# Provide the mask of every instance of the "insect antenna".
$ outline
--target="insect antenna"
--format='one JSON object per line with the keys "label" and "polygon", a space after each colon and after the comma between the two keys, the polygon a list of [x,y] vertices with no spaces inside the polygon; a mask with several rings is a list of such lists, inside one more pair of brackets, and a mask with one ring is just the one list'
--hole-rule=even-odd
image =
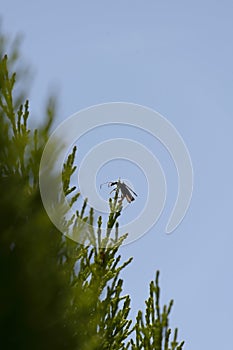
{"label": "insect antenna", "polygon": [[100,186],[100,190],[101,189],[103,185],[111,183],[109,182],[104,182],[106,183],[102,183]]}

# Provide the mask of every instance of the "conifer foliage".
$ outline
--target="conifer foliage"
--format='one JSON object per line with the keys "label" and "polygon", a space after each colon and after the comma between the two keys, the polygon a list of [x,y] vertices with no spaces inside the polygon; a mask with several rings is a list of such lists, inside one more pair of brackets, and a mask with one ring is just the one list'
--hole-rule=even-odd
{"label": "conifer foliage", "polygon": [[[2,349],[45,349],[120,350],[131,349],[180,350],[184,344],[177,341],[177,328],[173,333],[169,327],[169,318],[172,302],[161,310],[159,301],[160,293],[158,271],[155,281],[150,284],[149,298],[146,302],[145,316],[140,310],[134,323],[130,318],[130,296],[123,293],[123,281],[120,277],[121,271],[131,262],[132,258],[122,263],[119,249],[126,236],[118,237],[118,221],[122,209],[117,200],[118,192],[110,204],[106,235],[102,233],[102,217],[97,218],[98,230],[94,229],[95,212],[92,208],[87,213],[87,199],[67,224],[75,235],[84,230],[83,244],[78,244],[62,235],[53,225],[48,218],[41,202],[38,177],[40,160],[46,142],[48,138],[55,113],[55,105],[50,99],[46,107],[44,126],[34,130],[28,129],[28,119],[31,112],[29,101],[23,99],[21,92],[14,91],[17,75],[13,71],[13,60],[4,53],[5,46],[2,36],[0,52],[2,56],[0,63],[0,194],[1,225],[0,242],[0,341]],[[75,187],[70,187],[71,178],[75,170],[76,147],[64,163],[62,176],[64,192],[72,206],[81,195]],[[85,232],[85,222],[88,226]],[[83,222],[83,227],[78,226]]]}

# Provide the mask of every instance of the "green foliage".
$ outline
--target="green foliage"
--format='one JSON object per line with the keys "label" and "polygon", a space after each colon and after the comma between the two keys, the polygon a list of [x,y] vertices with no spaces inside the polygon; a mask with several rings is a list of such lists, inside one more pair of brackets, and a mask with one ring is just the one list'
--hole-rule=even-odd
{"label": "green foliage", "polygon": [[146,304],[145,323],[143,320],[143,316],[141,311],[139,311],[137,316],[135,328],[136,334],[136,343],[132,340],[131,342],[132,346],[132,350],[141,349],[149,350],[153,349],[160,350],[181,350],[184,343],[182,341],[179,345],[177,341],[177,336],[178,330],[175,328],[173,340],[169,343],[171,334],[171,330],[169,327],[169,316],[173,304],[173,300],[171,300],[168,307],[165,304],[161,313],[160,306],[160,296],[159,277],[159,273],[157,270],[155,282],[154,284],[153,280],[150,284],[150,295],[147,301],[146,299]]}
{"label": "green foliage", "polygon": [[66,328],[64,324],[64,311],[66,307],[69,291],[68,276],[63,273],[62,264],[58,263],[61,248],[63,243],[61,237],[53,227],[43,209],[38,189],[38,170],[39,162],[44,145],[43,138],[39,136],[45,133],[45,129],[31,133],[27,126],[29,111],[29,105],[27,101],[15,109],[13,97],[13,90],[16,74],[10,75],[7,66],[8,57],[4,56],[0,64],[0,128],[1,132],[0,163],[0,186],[1,200],[0,205],[1,217],[0,254],[0,321],[1,347],[8,349],[14,348],[21,349],[73,348],[75,344],[72,334],[72,329]]}
{"label": "green foliage", "polygon": [[[123,294],[123,281],[120,277],[121,271],[131,262],[132,258],[122,263],[119,248],[126,236],[118,237],[118,219],[121,214],[121,204],[119,204],[117,191],[114,199],[110,201],[110,208],[105,237],[103,233],[102,217],[97,218],[98,228],[94,229],[95,214],[93,208],[87,213],[87,199],[82,206],[66,224],[71,229],[73,237],[85,233],[82,244],[78,244],[63,236],[52,224],[45,213],[39,192],[39,180],[38,175],[40,161],[44,147],[49,135],[55,111],[53,100],[49,100],[46,111],[46,120],[43,126],[31,132],[28,127],[28,120],[30,113],[29,101],[22,100],[22,93],[15,103],[14,92],[17,75],[12,72],[12,62],[5,54],[0,61],[0,198],[1,223],[0,244],[0,331],[1,345],[3,349],[74,349],[91,350],[148,349],[181,350],[183,343],[178,346],[176,329],[172,341],[170,341],[169,316],[172,304],[160,311],[159,296],[158,273],[155,284],[151,282],[150,295],[146,303],[145,323],[140,310],[135,325],[129,317],[130,307],[130,297]],[[71,206],[76,202],[80,194],[75,187],[70,187],[72,176],[76,169],[75,165],[76,147],[64,163],[62,175],[63,190]],[[0,53],[5,50],[1,46]]]}

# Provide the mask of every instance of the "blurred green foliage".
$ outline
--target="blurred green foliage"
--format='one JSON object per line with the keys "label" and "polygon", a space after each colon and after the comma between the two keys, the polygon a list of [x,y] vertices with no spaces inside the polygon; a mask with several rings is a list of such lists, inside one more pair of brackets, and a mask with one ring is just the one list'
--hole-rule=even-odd
{"label": "blurred green foliage", "polygon": [[[1,215],[0,250],[0,343],[1,349],[79,349],[83,350],[126,349],[174,349],[181,350],[183,343],[177,343],[177,329],[171,342],[170,339],[169,316],[172,304],[160,311],[159,300],[160,291],[158,283],[158,273],[155,282],[151,282],[149,298],[146,302],[145,322],[141,311],[139,311],[135,324],[129,319],[130,297],[122,294],[123,282],[119,276],[122,269],[129,264],[132,258],[122,264],[118,250],[125,236],[118,238],[118,218],[122,212],[117,200],[118,192],[110,205],[109,219],[107,225],[107,237],[101,237],[102,219],[98,217],[98,228],[96,233],[94,229],[88,231],[83,245],[75,243],[62,235],[51,223],[43,207],[39,191],[38,175],[41,156],[46,142],[49,136],[55,114],[54,101],[49,99],[44,125],[37,130],[28,130],[28,120],[30,113],[30,105],[28,100],[24,100],[23,90],[15,92],[15,81],[23,78],[23,74],[15,75],[13,67],[19,56],[17,48],[10,52],[9,58],[5,55],[6,41],[3,34],[0,38],[0,208]],[[71,206],[80,195],[75,188],[70,188],[70,179],[75,170],[75,147],[64,164],[62,177],[64,193],[69,197]],[[92,208],[86,215],[86,201],[69,224],[75,234],[77,218],[81,219],[92,227],[95,213]],[[116,238],[110,238],[110,234]]]}

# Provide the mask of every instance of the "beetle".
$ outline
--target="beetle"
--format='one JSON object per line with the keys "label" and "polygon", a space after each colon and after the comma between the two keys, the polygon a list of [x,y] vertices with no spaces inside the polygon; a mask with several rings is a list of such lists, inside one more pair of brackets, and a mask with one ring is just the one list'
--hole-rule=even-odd
{"label": "beetle", "polygon": [[110,193],[110,194],[114,191],[119,190],[121,193],[120,202],[122,202],[126,197],[126,201],[127,199],[128,203],[130,203],[135,200],[135,199],[131,193],[131,192],[136,196],[138,195],[127,185],[119,180],[117,181],[111,182],[107,182],[101,185],[100,188],[105,184],[108,184],[108,187],[115,186],[116,186]]}

